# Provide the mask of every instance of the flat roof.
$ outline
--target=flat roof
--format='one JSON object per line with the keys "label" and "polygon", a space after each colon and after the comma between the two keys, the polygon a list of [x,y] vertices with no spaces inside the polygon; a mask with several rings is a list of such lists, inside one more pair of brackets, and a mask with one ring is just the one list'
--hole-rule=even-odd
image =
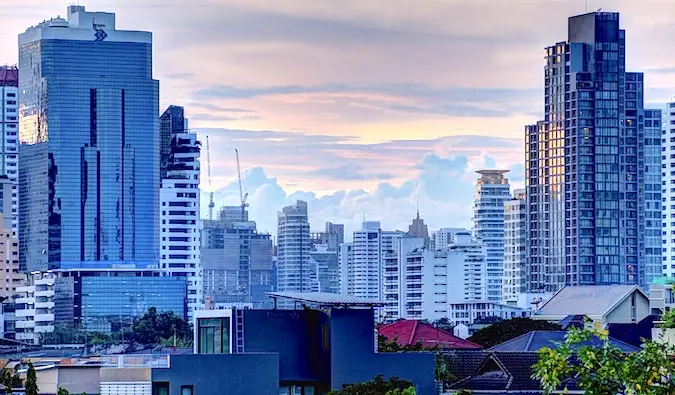
{"label": "flat roof", "polygon": [[267,295],[274,299],[285,299],[312,304],[316,304],[326,306],[365,306],[369,307],[376,306],[383,306],[384,303],[376,299],[371,299],[332,293],[326,293],[312,292],[308,293],[294,292],[268,292]]}

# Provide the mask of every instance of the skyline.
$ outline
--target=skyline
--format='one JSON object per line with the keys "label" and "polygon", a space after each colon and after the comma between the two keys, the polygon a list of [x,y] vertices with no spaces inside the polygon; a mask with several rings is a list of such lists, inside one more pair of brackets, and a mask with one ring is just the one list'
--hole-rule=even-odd
{"label": "skyline", "polygon": [[[522,14],[520,19],[498,11],[505,6],[493,1],[476,1],[469,5],[452,2],[420,2],[412,12],[402,1],[347,5],[329,15],[323,2],[296,1],[270,5],[260,1],[196,1],[201,7],[186,8],[176,1],[144,1],[143,6],[126,1],[81,1],[87,8],[118,13],[119,27],[153,31],[155,78],[160,80],[162,110],[171,104],[184,106],[192,127],[204,135],[203,127],[215,127],[237,131],[209,131],[212,152],[214,187],[227,187],[215,196],[217,203],[237,204],[238,196],[235,173],[234,148],[240,149],[253,218],[262,230],[274,232],[277,211],[297,198],[307,199],[313,228],[321,229],[324,220],[345,223],[347,234],[357,227],[363,216],[382,222],[383,228],[404,229],[413,217],[418,200],[423,217],[432,229],[448,226],[469,226],[472,191],[477,175],[472,171],[491,166],[513,170],[508,176],[514,188],[522,186],[524,126],[541,118],[543,82],[543,49],[548,43],[565,40],[566,17],[583,12],[584,1],[550,1],[544,6],[535,1],[525,1],[508,9]],[[622,24],[628,32],[628,69],[646,72],[646,105],[660,108],[675,90],[675,58],[667,52],[668,9],[675,6],[656,1],[641,2],[639,7],[626,1],[588,1],[590,9],[622,12]],[[5,54],[0,62],[16,63],[16,35],[43,19],[65,14],[65,2],[26,0],[20,6],[6,7],[1,19],[8,24],[0,35],[0,50]],[[491,5],[489,18],[482,14],[486,4]],[[291,193],[311,190],[323,199],[312,199],[309,192]],[[208,16],[198,10],[209,6]],[[650,13],[656,6],[664,12]]]}

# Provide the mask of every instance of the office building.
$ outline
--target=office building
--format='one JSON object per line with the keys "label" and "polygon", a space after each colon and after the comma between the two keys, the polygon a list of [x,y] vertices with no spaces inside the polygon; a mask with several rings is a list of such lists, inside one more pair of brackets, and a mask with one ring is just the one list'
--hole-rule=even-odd
{"label": "office building", "polygon": [[285,207],[278,214],[277,249],[277,290],[292,292],[310,292],[312,287],[311,274],[310,253],[312,246],[308,216],[308,210],[307,203],[303,201],[298,201],[293,205]]}
{"label": "office building", "polygon": [[448,317],[450,324],[454,326],[463,325],[470,326],[477,320],[484,319],[490,317],[497,317],[504,320],[529,317],[533,314],[531,310],[502,304],[489,301],[479,300],[472,300],[470,301],[449,303],[447,307],[448,311]]}
{"label": "office building", "polygon": [[518,300],[518,295],[526,291],[525,270],[526,258],[525,254],[526,244],[526,194],[524,189],[515,190],[512,198],[504,202],[504,270],[503,289],[502,296],[504,304],[515,304]]}
{"label": "office building", "polygon": [[[171,105],[161,117],[163,127],[167,118],[171,119],[172,128],[169,134],[169,154],[165,166],[161,171],[164,175],[161,181],[160,194],[160,266],[168,276],[186,277],[188,289],[188,316],[191,317],[193,311],[203,309],[203,276],[200,253],[200,231],[201,227],[200,212],[200,144],[195,133],[187,132],[187,121],[183,116],[183,108]],[[168,137],[162,132],[162,138]]]}
{"label": "office building", "polygon": [[334,224],[330,222],[326,222],[325,227],[325,231],[311,234],[313,235],[311,237],[314,244],[325,244],[330,251],[338,251],[339,247],[344,241],[344,224]]}
{"label": "office building", "polygon": [[159,262],[159,107],[159,84],[152,76],[152,35],[148,32],[117,30],[113,13],[87,12],[84,6],[68,6],[67,19],[55,18],[29,28],[19,36],[19,91],[24,93],[19,97],[19,186],[20,204],[19,248],[22,269],[29,271],[65,268],[85,268],[131,265],[138,267],[156,267]]}
{"label": "office building", "polygon": [[312,273],[312,280],[314,283],[312,287],[312,292],[333,293],[337,294],[340,293],[340,276],[338,260],[338,252],[331,250],[327,244],[316,244],[310,252],[310,262]]}
{"label": "office building", "polygon": [[202,232],[202,244],[201,257],[204,276],[204,294],[218,306],[235,303],[248,303],[255,307],[261,307],[267,304],[269,300],[264,293],[274,291],[275,285],[273,259],[273,247],[270,234],[258,233],[255,221],[248,221],[248,213],[238,205],[236,216],[234,210],[221,209],[218,220],[205,220]]}
{"label": "office building", "polygon": [[416,217],[409,226],[408,233],[409,236],[417,238],[421,238],[425,240],[425,245],[429,245],[429,239],[430,241],[428,228],[423,219],[420,218],[419,210],[418,208]]}
{"label": "office building", "polygon": [[184,114],[184,108],[179,106],[170,105],[160,117],[159,123],[160,153],[160,180],[166,178],[173,150],[172,143],[173,136],[180,133],[184,133],[189,132],[187,120]]}
{"label": "office building", "polygon": [[508,180],[504,176],[509,170],[481,170],[476,172],[481,175],[476,184],[473,207],[473,235],[485,244],[487,256],[487,300],[501,303],[502,281],[504,274],[504,202],[511,198]]}
{"label": "office building", "polygon": [[19,80],[18,73],[18,68],[10,66],[0,66],[0,101],[2,105],[0,107],[0,144],[2,144],[0,155],[0,175],[5,177],[10,181],[11,187],[11,191],[6,191],[3,187],[3,202],[2,206],[4,219],[11,221],[11,228],[14,232],[18,232],[18,180],[19,176],[18,167],[18,132],[19,134],[18,105]]}
{"label": "office building", "polygon": [[655,165],[646,163],[646,153],[660,146],[660,140],[645,136],[644,81],[643,73],[626,72],[626,32],[620,28],[619,14],[610,12],[593,12],[569,18],[568,40],[546,47],[544,120],[526,128],[527,248],[527,279],[529,291],[556,291],[566,285],[580,285],[637,284],[645,287],[649,277],[654,276],[653,259],[660,260],[660,250],[646,249],[646,238],[654,238],[660,231],[659,218],[647,218],[646,213],[660,208],[660,188],[652,188],[661,181]]}
{"label": "office building", "polygon": [[649,288],[654,281],[664,276],[662,265],[662,236],[664,220],[662,219],[663,209],[667,204],[662,203],[663,195],[661,190],[662,186],[662,146],[661,142],[662,128],[662,110],[644,110],[644,199],[639,203],[644,209],[644,234],[640,233],[638,240],[645,246],[644,257],[645,286]]}

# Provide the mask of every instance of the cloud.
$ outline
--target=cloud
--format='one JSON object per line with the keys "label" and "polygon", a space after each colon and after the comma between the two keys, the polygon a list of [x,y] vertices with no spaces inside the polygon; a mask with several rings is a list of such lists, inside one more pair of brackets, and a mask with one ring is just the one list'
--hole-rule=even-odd
{"label": "cloud", "polygon": [[345,164],[340,166],[320,168],[311,172],[312,175],[320,177],[325,177],[334,180],[367,180],[372,179],[383,180],[395,178],[395,175],[388,173],[370,173],[364,172],[363,166],[355,164]]}

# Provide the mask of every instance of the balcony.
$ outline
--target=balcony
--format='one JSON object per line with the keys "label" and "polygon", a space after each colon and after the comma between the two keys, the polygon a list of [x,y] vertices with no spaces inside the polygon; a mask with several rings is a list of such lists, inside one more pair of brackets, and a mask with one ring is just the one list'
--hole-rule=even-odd
{"label": "balcony", "polygon": [[35,309],[26,309],[22,310],[18,310],[15,312],[15,316],[18,317],[33,317],[35,314]]}
{"label": "balcony", "polygon": [[26,329],[27,328],[34,328],[35,326],[35,322],[33,321],[16,321],[15,323],[15,327],[18,328]]}
{"label": "balcony", "polygon": [[35,308],[38,309],[50,309],[54,308],[54,304],[55,305],[53,301],[44,301],[42,302],[35,302]]}
{"label": "balcony", "polygon": [[54,332],[54,326],[52,325],[37,325],[39,326],[35,326],[34,331],[36,333],[49,333]]}
{"label": "balcony", "polygon": [[48,313],[46,314],[36,314],[34,318],[35,322],[54,322],[54,314],[52,313]]}

